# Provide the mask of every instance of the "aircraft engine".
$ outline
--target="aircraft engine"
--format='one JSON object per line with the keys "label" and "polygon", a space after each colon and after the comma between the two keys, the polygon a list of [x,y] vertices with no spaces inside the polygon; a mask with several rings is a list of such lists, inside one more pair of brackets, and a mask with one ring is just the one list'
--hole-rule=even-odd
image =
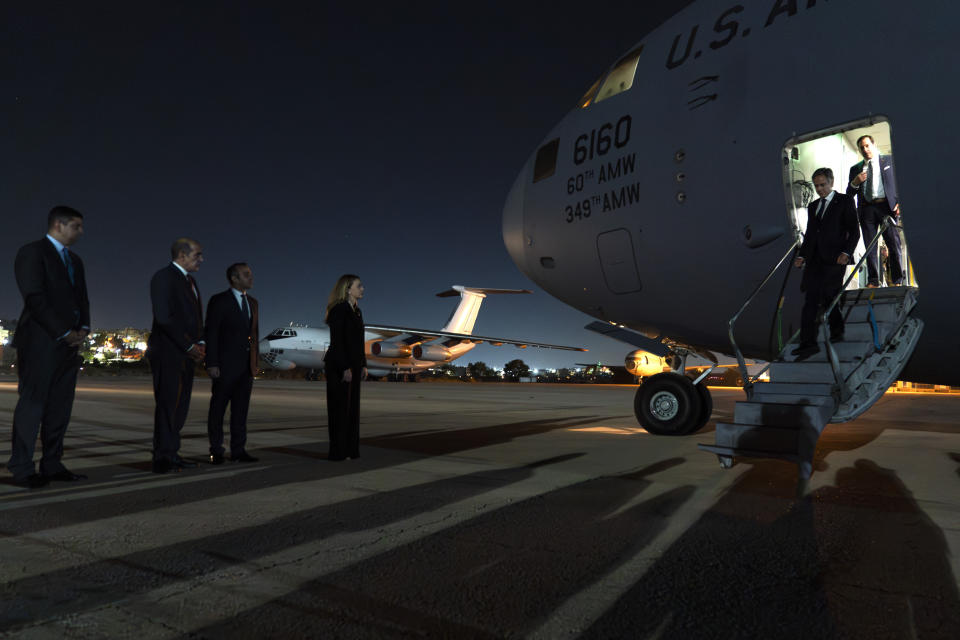
{"label": "aircraft engine", "polygon": [[436,345],[417,345],[413,350],[413,357],[418,360],[429,361],[447,361],[453,356],[448,349],[444,347]]}
{"label": "aircraft engine", "polygon": [[625,358],[625,366],[628,372],[636,376],[646,377],[655,375],[669,369],[663,359],[641,349],[638,349],[628,354]]}
{"label": "aircraft engine", "polygon": [[372,355],[387,358],[406,358],[411,356],[411,348],[404,345],[385,343],[378,341],[371,344],[371,351]]}
{"label": "aircraft engine", "polygon": [[261,360],[272,368],[280,370],[291,370],[295,368],[296,364],[289,360],[283,359],[272,353],[268,352],[266,353],[261,353]]}

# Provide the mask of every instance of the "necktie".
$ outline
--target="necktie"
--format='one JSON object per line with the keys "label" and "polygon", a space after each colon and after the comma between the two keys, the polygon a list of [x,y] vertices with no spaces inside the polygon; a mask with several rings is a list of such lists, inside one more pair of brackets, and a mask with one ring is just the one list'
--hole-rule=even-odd
{"label": "necktie", "polygon": [[874,179],[873,164],[872,162],[867,162],[867,174],[866,193],[867,199],[871,201],[876,198],[875,191]]}
{"label": "necktie", "polygon": [[246,317],[248,321],[248,326],[249,326],[251,319],[250,309],[248,303],[248,299],[246,294],[242,292],[241,297],[241,308]]}
{"label": "necktie", "polygon": [[826,198],[821,198],[819,208],[818,206],[817,218],[822,219],[823,214],[825,210],[827,201]]}
{"label": "necktie", "polygon": [[74,267],[71,260],[68,249],[64,246],[62,253],[63,258],[68,274],[69,279],[72,285],[75,284],[75,276]]}
{"label": "necktie", "polygon": [[197,325],[202,328],[202,307],[199,295],[199,291],[195,280],[191,275],[187,274],[187,280],[195,297],[195,308],[197,319]]}

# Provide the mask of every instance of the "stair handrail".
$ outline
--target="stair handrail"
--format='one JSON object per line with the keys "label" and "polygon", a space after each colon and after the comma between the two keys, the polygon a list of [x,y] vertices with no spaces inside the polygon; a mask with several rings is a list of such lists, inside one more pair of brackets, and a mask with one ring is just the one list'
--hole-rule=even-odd
{"label": "stair handrail", "polygon": [[848,285],[858,273],[860,268],[886,229],[891,226],[899,229],[900,225],[890,216],[885,216],[884,220],[873,239],[870,243],[850,274],[844,281],[838,293],[824,312],[820,319],[820,330],[824,340],[835,381],[838,385],[842,385],[839,359],[835,349],[829,339],[828,326],[828,319],[829,315],[846,293]]}
{"label": "stair handrail", "polygon": [[728,322],[728,336],[738,362],[738,367],[741,374],[741,378],[744,382],[744,388],[749,394],[749,390],[753,385],[754,381],[750,379],[742,352],[736,342],[734,335],[734,326],[736,322],[745,310],[752,302],[762,289],[778,270],[789,256],[799,245],[801,241],[799,237],[797,237],[774,267],[770,271],[760,284],[756,287],[734,316]]}

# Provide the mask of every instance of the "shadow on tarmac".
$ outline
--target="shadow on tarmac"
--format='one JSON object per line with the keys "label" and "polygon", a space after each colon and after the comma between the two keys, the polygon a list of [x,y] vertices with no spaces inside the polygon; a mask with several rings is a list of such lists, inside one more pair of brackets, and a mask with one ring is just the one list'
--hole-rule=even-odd
{"label": "shadow on tarmac", "polygon": [[[236,467],[231,464],[215,467],[202,463],[198,469],[170,475],[202,480],[190,482],[188,491],[170,485],[145,487],[140,485],[171,477],[152,474],[150,460],[83,469],[90,479],[75,485],[58,484],[38,491],[51,495],[56,491],[65,496],[70,492],[85,492],[107,478],[114,482],[119,466],[143,472],[127,478],[126,491],[118,491],[109,496],[79,497],[58,503],[56,509],[37,510],[30,501],[41,493],[24,491],[3,496],[8,505],[19,500],[24,502],[23,507],[7,506],[0,521],[0,535],[16,536],[53,528],[190,503],[254,490],[363,472],[403,464],[420,456],[409,456],[407,452],[430,455],[454,453],[510,441],[517,438],[609,419],[596,416],[574,416],[559,420],[545,420],[503,424],[471,429],[421,433],[413,432],[408,441],[404,436],[362,439],[362,446],[375,445],[385,449],[398,451],[400,455],[361,456],[359,462],[304,465],[296,459],[327,460],[327,444],[325,440],[292,447],[266,447],[250,450],[262,460],[256,467],[243,467],[244,473],[231,474]],[[296,462],[263,456],[262,453],[274,453],[295,458]],[[150,436],[141,441],[128,441],[128,443],[152,443]]]}
{"label": "shadow on tarmac", "polygon": [[524,421],[477,428],[393,434],[366,438],[361,438],[361,444],[413,452],[434,456],[454,454],[466,450],[510,442],[517,438],[543,434],[556,430],[576,427],[597,422],[608,421],[625,416],[591,416],[584,415],[566,417],[559,420],[555,419]]}
{"label": "shadow on tarmac", "polygon": [[803,500],[792,499],[796,467],[784,462],[760,461],[666,551],[628,592],[588,629],[583,638],[721,638],[725,637],[810,638],[960,638],[960,601],[943,532],[925,515],[896,474],[868,460],[858,460],[853,467],[838,470],[835,486],[821,488]]}
{"label": "shadow on tarmac", "polygon": [[[292,513],[258,525],[237,528],[223,533],[199,537],[174,544],[4,582],[0,587],[0,601],[4,602],[0,620],[0,631],[13,629],[54,614],[59,617],[82,613],[178,581],[216,573],[298,545],[320,541],[335,535],[377,528],[530,478],[538,467],[563,463],[583,454],[568,454],[505,470],[485,471],[384,492]],[[114,495],[100,498],[100,509],[114,501]],[[163,521],[150,520],[148,526],[164,527]],[[17,535],[5,530],[1,535]],[[177,491],[167,486],[166,493]]]}
{"label": "shadow on tarmac", "polygon": [[307,583],[294,592],[189,635],[200,638],[281,636],[286,637],[430,637],[485,638],[521,637],[537,628],[556,608],[642,550],[664,529],[673,515],[695,492],[692,486],[677,487],[644,499],[652,484],[645,476],[682,464],[684,459],[673,457],[631,474],[593,479],[551,491],[490,512]]}

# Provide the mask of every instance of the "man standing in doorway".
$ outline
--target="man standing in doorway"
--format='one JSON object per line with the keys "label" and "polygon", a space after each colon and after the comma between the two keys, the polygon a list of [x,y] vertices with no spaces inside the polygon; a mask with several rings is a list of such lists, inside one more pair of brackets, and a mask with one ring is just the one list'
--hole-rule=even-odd
{"label": "man standing in doorway", "polygon": [[[7,465],[16,485],[31,488],[43,487],[51,480],[76,481],[87,477],[69,471],[61,462],[65,433],[70,419],[79,369],[82,361],[77,351],[89,333],[90,315],[84,268],[80,257],[69,249],[83,234],[83,215],[70,207],[56,206],[48,214],[46,237],[21,247],[15,259],[15,277],[25,304],[16,328],[13,345],[17,350],[19,399],[14,412],[11,456]],[[33,457],[38,432],[41,436],[42,450],[39,475],[35,471]]]}
{"label": "man standing in doorway", "polygon": [[195,364],[204,361],[205,345],[202,335],[202,302],[197,284],[191,274],[197,272],[203,260],[202,247],[190,238],[178,238],[171,247],[172,262],[154,274],[150,286],[153,315],[153,322],[147,353],[152,371],[156,406],[154,427],[152,471],[156,474],[196,467],[196,463],[179,457],[180,434],[187,416],[191,395]]}
{"label": "man standing in doorway", "polygon": [[229,266],[226,275],[231,288],[213,296],[208,303],[205,336],[207,346],[206,357],[206,369],[212,381],[212,393],[208,416],[208,432],[210,447],[210,463],[216,465],[224,463],[223,422],[226,409],[230,404],[230,441],[231,459],[236,462],[257,462],[256,458],[246,452],[246,422],[253,380],[258,368],[258,301],[247,293],[253,286],[252,270],[246,263],[236,263]]}
{"label": "man standing in doorway", "polygon": [[[863,135],[857,141],[857,145],[864,160],[851,167],[847,195],[857,195],[859,218],[865,246],[871,242],[887,216],[891,216],[899,223],[900,208],[892,156],[880,154],[871,135]],[[882,234],[888,248],[891,277],[891,285],[898,286],[902,283],[903,275],[899,229],[889,225]],[[875,244],[867,253],[868,288],[879,287],[878,248]]]}
{"label": "man standing in doorway", "polygon": [[[817,320],[821,307],[826,308],[840,292],[846,265],[850,263],[860,235],[852,197],[833,191],[834,177],[830,168],[820,168],[813,173],[813,181],[815,189],[820,198],[809,205],[806,232],[795,263],[796,268],[805,267],[801,284],[805,297],[801,315],[800,345],[791,352],[801,361],[820,350],[816,340]],[[842,313],[837,305],[831,312],[829,318],[831,343],[843,340],[844,324]]]}

